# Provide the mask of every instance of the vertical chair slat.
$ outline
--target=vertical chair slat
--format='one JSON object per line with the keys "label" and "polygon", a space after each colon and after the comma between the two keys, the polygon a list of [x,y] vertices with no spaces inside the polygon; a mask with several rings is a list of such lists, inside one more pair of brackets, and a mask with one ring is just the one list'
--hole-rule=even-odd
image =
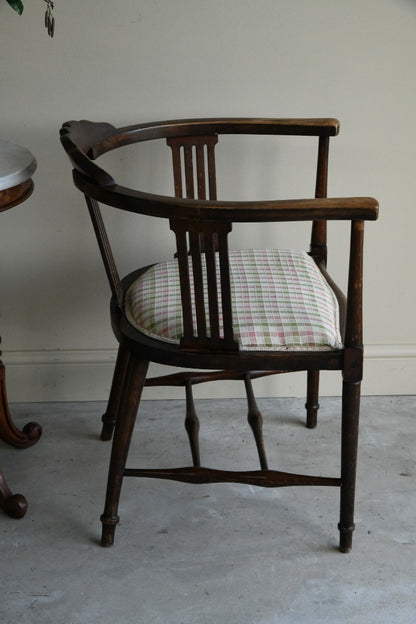
{"label": "vertical chair slat", "polygon": [[221,223],[218,233],[218,246],[220,269],[221,291],[221,297],[223,321],[224,341],[231,346],[237,344],[234,339],[232,311],[231,287],[229,262],[228,239],[228,234],[231,230],[231,223]]}
{"label": "vertical chair slat", "polygon": [[185,175],[186,193],[186,197],[191,199],[195,198],[194,185],[194,169],[193,162],[192,145],[184,145],[184,167]]}
{"label": "vertical chair slat", "polygon": [[213,230],[204,233],[204,240],[205,258],[207,270],[207,282],[209,309],[210,335],[213,340],[220,340],[219,310],[217,277],[216,264],[216,243],[217,237]]}
{"label": "vertical chair slat", "polygon": [[[175,196],[180,197],[184,197],[183,193],[182,182],[184,177],[186,181],[186,197],[191,198],[195,198],[195,191],[194,184],[196,179],[197,183],[197,199],[207,199],[207,180],[208,182],[208,198],[212,200],[216,200],[216,179],[215,156],[215,146],[218,141],[218,135],[196,135],[194,136],[185,136],[171,137],[167,139],[167,144],[171,147],[172,153],[175,188]],[[193,152],[194,147],[196,152],[196,171],[194,165]],[[183,166],[181,158],[181,150],[183,150]]]}
{"label": "vertical chair slat", "polygon": [[215,146],[218,141],[218,136],[212,136],[210,142],[207,142],[207,153],[208,173],[209,195],[209,199],[215,201],[217,198],[216,175],[215,158],[215,154],[214,152]]}
{"label": "vertical chair slat", "polygon": [[198,199],[206,200],[206,189],[205,168],[204,145],[196,145],[196,164],[197,168],[196,175],[197,179]]}
{"label": "vertical chair slat", "polygon": [[183,333],[185,340],[192,340],[194,335],[193,324],[192,309],[191,290],[189,272],[187,237],[187,232],[186,227],[182,224],[174,223],[171,220],[171,229],[174,230],[176,236],[177,254],[180,282],[182,307],[183,321]]}
{"label": "vertical chair slat", "polygon": [[197,328],[197,335],[206,338],[207,334],[206,316],[204,296],[204,278],[202,268],[202,263],[200,239],[200,232],[194,229],[189,231],[190,247],[190,256],[192,264],[193,276],[193,286],[195,301],[195,308]]}
{"label": "vertical chair slat", "polygon": [[177,145],[171,145],[174,180],[175,196],[183,198],[182,173],[181,158],[180,147]]}
{"label": "vertical chair slat", "polygon": [[[181,346],[184,350],[200,348],[223,351],[238,351],[238,345],[233,336],[231,287],[227,237],[232,228],[230,223],[206,223],[201,232],[201,224],[192,220],[187,221],[171,219],[170,224],[176,236],[178,265],[179,269],[184,330]],[[223,320],[223,335],[221,335],[220,316]],[[192,266],[193,278],[190,277],[189,265]],[[220,268],[217,272],[217,258]],[[209,332],[207,320],[209,314]],[[189,247],[187,243],[187,235],[189,239]],[[196,328],[193,319],[196,318]]]}

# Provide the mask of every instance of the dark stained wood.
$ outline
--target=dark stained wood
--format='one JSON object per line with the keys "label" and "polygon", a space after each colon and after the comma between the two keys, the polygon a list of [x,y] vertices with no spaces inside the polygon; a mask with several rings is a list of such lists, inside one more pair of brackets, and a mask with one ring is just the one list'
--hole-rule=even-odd
{"label": "dark stained wood", "polygon": [[[117,129],[109,124],[94,124],[94,128],[88,128],[89,121],[69,122],[62,125],[61,134],[63,138],[70,133],[73,144],[78,144],[89,157],[95,159],[106,152],[122,146],[143,141],[180,136],[191,136],[221,134],[297,135],[302,136],[336,136],[339,131],[339,120],[326,118],[293,119],[212,118],[208,119],[175,120],[152,122],[128,126]],[[68,143],[64,147],[68,153],[71,147]],[[97,138],[101,131],[101,139]],[[78,124],[75,129],[74,123]]]}
{"label": "dark stained wood", "polygon": [[87,196],[85,196],[91,219],[94,229],[101,254],[113,296],[115,297],[120,308],[123,306],[122,298],[122,291],[120,279],[117,269],[100,210],[97,201]]}
{"label": "dark stained wood", "polygon": [[319,371],[315,370],[309,370],[307,376],[307,399],[305,405],[307,416],[306,424],[307,428],[314,429],[317,425],[317,413],[319,409]]}
{"label": "dark stained wood", "polygon": [[199,443],[199,437],[200,423],[195,408],[192,390],[192,382],[188,377],[185,382],[186,398],[186,407],[185,428],[187,432],[190,444],[193,462],[193,466],[201,466]]}
{"label": "dark stained wood", "polygon": [[[183,307],[183,317],[184,331],[180,346],[184,349],[193,351],[203,349],[226,351],[238,351],[238,346],[233,334],[231,300],[229,267],[227,237],[231,228],[230,224],[207,224],[203,231],[194,221],[178,220],[170,220],[171,229],[175,232],[177,243],[177,252]],[[219,315],[220,311],[218,295],[221,291],[221,308],[223,323],[223,336],[220,336]],[[219,263],[220,284],[217,283],[216,260],[217,255]],[[192,310],[192,299],[195,303],[196,328],[194,324]],[[208,294],[208,309],[206,309],[204,294],[205,290],[204,283]],[[203,259],[207,269],[205,278],[202,266]],[[202,240],[205,251],[203,256],[201,249]],[[209,313],[209,328],[207,322],[207,313]]]}
{"label": "dark stained wood", "polygon": [[23,202],[32,194],[34,185],[32,179],[29,179],[24,182],[13,187],[6,189],[0,190],[0,212],[7,210]]}
{"label": "dark stained wood", "polygon": [[119,409],[120,409],[121,395],[129,359],[129,352],[120,345],[119,347],[109,398],[106,412],[102,415],[102,423],[101,440],[106,441],[111,440]]}
{"label": "dark stained wood", "polygon": [[[162,478],[192,483],[233,482],[275,487],[294,485],[327,485],[340,487],[340,551],[347,552],[352,546],[360,386],[362,375],[362,270],[364,221],[378,219],[377,201],[367,197],[327,198],[329,138],[338,134],[339,122],[333,119],[224,119],[181,120],[149,123],[121,128],[84,121],[64,124],[60,137],[74,167],[73,177],[76,187],[85,194],[90,211],[94,213],[95,229],[113,294],[111,306],[112,326],[120,347],[105,423],[107,440],[115,427],[104,512],[101,518],[103,526],[102,543],[106,547],[113,543],[123,476]],[[283,351],[244,352],[234,340],[228,253],[228,238],[234,222],[280,222],[310,221],[311,225],[310,253],[339,300],[344,347],[338,350],[297,352]],[[340,370],[343,376],[341,473],[339,477],[290,474],[268,468],[262,432],[262,417],[255,400],[251,380],[264,375],[307,370],[307,427],[315,427],[318,407],[320,370]],[[164,343],[144,335],[129,323],[123,311],[123,301],[128,288],[148,267],[140,268],[119,281],[104,226],[100,220],[97,201],[130,212],[168,219],[176,240],[184,329],[180,345]],[[318,141],[315,188],[311,198],[241,202],[217,200],[214,149],[222,134],[260,134],[305,136]],[[199,424],[192,394],[192,385],[219,379],[244,380],[248,399],[248,420],[253,432],[260,460],[260,471],[222,471],[201,465],[198,436]],[[193,466],[169,469],[126,468],[127,455],[142,391],[144,386],[173,385],[185,387],[187,402],[185,425],[190,440]],[[172,152],[175,197],[158,196],[121,186],[106,172],[93,162],[99,155],[125,145],[155,139],[166,140]],[[327,273],[327,220],[346,220],[351,222],[348,294],[346,298]],[[146,378],[149,361],[196,370]]]}
{"label": "dark stained wood", "polygon": [[[172,154],[175,194],[176,197],[181,197],[216,200],[217,198],[216,183],[216,174],[214,148],[218,141],[217,135],[199,135],[197,136],[190,136],[172,137],[167,139],[167,143],[171,148]],[[195,178],[197,181],[197,192],[195,195],[194,184]],[[183,180],[185,178],[186,194],[183,191]],[[195,151],[195,160],[192,152]]]}
{"label": "dark stained wood", "polygon": [[273,487],[302,486],[310,485],[321,486],[340,486],[341,482],[340,478],[323,477],[290,473],[272,470],[244,471],[226,471],[193,466],[189,467],[166,469],[125,469],[124,476],[166,479],[195,484],[218,483],[237,483],[253,485],[264,487]]}
{"label": "dark stained wood", "polygon": [[282,374],[289,372],[284,370],[278,371],[274,370],[268,371],[251,371],[248,373],[245,371],[239,371],[228,370],[224,371],[206,371],[180,372],[146,379],[146,386],[184,386],[189,379],[192,385],[225,379],[228,380],[245,380],[247,373],[252,380],[268,375]]}
{"label": "dark stained wood", "polygon": [[232,222],[239,223],[323,221],[377,220],[378,205],[372,197],[294,199],[262,201],[218,201],[183,199],[161,196],[133,190],[116,184],[112,187],[98,186],[89,179],[75,170],[73,174],[74,182],[79,190],[100,202],[134,213],[163,218],[215,220],[221,221],[225,219]]}
{"label": "dark stained wood", "polygon": [[120,408],[115,425],[113,445],[109,469],[105,507],[102,517],[103,526],[102,545],[109,546],[113,544],[115,528],[119,521],[117,513],[118,503],[126,461],[141,395],[148,367],[148,361],[130,357],[128,362],[127,369],[123,382],[123,390],[121,396]]}
{"label": "dark stained wood", "polygon": [[30,422],[25,425],[21,431],[15,425],[10,414],[7,398],[5,374],[5,368],[0,359],[0,439],[17,448],[22,449],[28,448],[37,442],[40,438],[42,429],[40,425],[34,422]]}
{"label": "dark stained wood", "polygon": [[247,419],[253,433],[258,453],[261,470],[268,470],[268,463],[265,450],[263,434],[263,418],[256,401],[252,385],[250,372],[245,374],[244,380],[248,402],[248,410]]}
{"label": "dark stained wood", "polygon": [[[329,151],[329,136],[320,136],[318,147],[318,157],[316,175],[315,198],[327,198],[328,165]],[[313,221],[312,227],[310,249],[310,255],[319,263],[323,263],[326,267],[327,255],[327,226],[325,220]]]}
{"label": "dark stained wood", "polygon": [[342,413],[341,478],[340,519],[338,526],[340,534],[340,551],[346,553],[351,550],[353,532],[355,528],[354,519],[356,473],[358,439],[359,425],[360,397],[360,382],[350,382],[344,380],[343,384],[342,401]]}
{"label": "dark stained wood", "polygon": [[23,517],[26,513],[28,505],[24,496],[20,494],[13,494],[8,486],[1,469],[0,471],[0,506],[11,518],[19,519]]}

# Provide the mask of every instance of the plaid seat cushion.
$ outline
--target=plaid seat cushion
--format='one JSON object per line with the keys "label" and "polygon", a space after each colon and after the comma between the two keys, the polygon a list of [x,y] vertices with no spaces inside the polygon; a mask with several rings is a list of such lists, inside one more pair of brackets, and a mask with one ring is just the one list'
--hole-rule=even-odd
{"label": "plaid seat cushion", "polygon": [[[296,351],[337,349],[342,347],[339,325],[339,311],[336,297],[314,262],[305,252],[296,250],[242,250],[230,252],[230,263],[234,334],[241,350],[292,350]],[[182,335],[182,313],[177,260],[155,264],[131,285],[126,296],[125,309],[128,320],[136,328],[150,337],[170,343],[178,344]]]}

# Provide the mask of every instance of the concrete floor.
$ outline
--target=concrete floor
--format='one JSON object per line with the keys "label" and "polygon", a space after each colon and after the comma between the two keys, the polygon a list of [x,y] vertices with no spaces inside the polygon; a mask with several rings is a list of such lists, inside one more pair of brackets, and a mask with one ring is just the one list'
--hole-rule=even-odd
{"label": "concrete floor", "polygon": [[[0,515],[1,557],[0,621],[4,624],[144,624],[316,624],[414,624],[416,615],[416,397],[363,398],[361,425],[354,551],[346,556],[337,552],[338,490],[334,488],[287,488],[272,490],[229,484],[195,486],[158,481],[125,479],[120,506],[121,519],[113,549],[99,547],[100,523],[110,445],[97,440],[104,404],[90,403],[13,405],[12,410],[18,427],[33,419],[42,424],[44,432],[38,445],[20,452],[1,443],[0,462],[12,490],[25,494],[29,502],[28,514],[19,521]],[[322,399],[318,428],[312,432],[303,426],[303,401],[296,399],[261,400],[270,465],[275,468],[338,475],[339,399]],[[232,469],[244,462],[244,468],[257,468],[254,448],[245,419],[245,403],[239,400],[203,401],[197,402],[201,423],[203,464]],[[186,437],[182,429],[183,405],[181,401],[143,402],[128,463],[129,467],[189,464]]]}

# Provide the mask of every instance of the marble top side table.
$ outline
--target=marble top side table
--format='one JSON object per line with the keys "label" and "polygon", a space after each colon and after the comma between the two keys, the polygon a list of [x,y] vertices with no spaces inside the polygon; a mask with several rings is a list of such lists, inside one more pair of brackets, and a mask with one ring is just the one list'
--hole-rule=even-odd
{"label": "marble top side table", "polygon": [[[31,178],[36,168],[36,161],[33,155],[25,148],[6,141],[0,140],[0,213],[25,201],[31,194],[33,190],[33,182]],[[39,424],[31,422],[25,425],[21,431],[13,423],[9,410],[7,398],[5,376],[5,367],[0,359],[0,439],[1,439],[17,448],[26,448],[34,444],[39,439],[42,430]],[[20,518],[25,515],[27,508],[27,500],[20,494],[13,494],[8,486],[3,474],[0,468],[0,507],[11,517]]]}

